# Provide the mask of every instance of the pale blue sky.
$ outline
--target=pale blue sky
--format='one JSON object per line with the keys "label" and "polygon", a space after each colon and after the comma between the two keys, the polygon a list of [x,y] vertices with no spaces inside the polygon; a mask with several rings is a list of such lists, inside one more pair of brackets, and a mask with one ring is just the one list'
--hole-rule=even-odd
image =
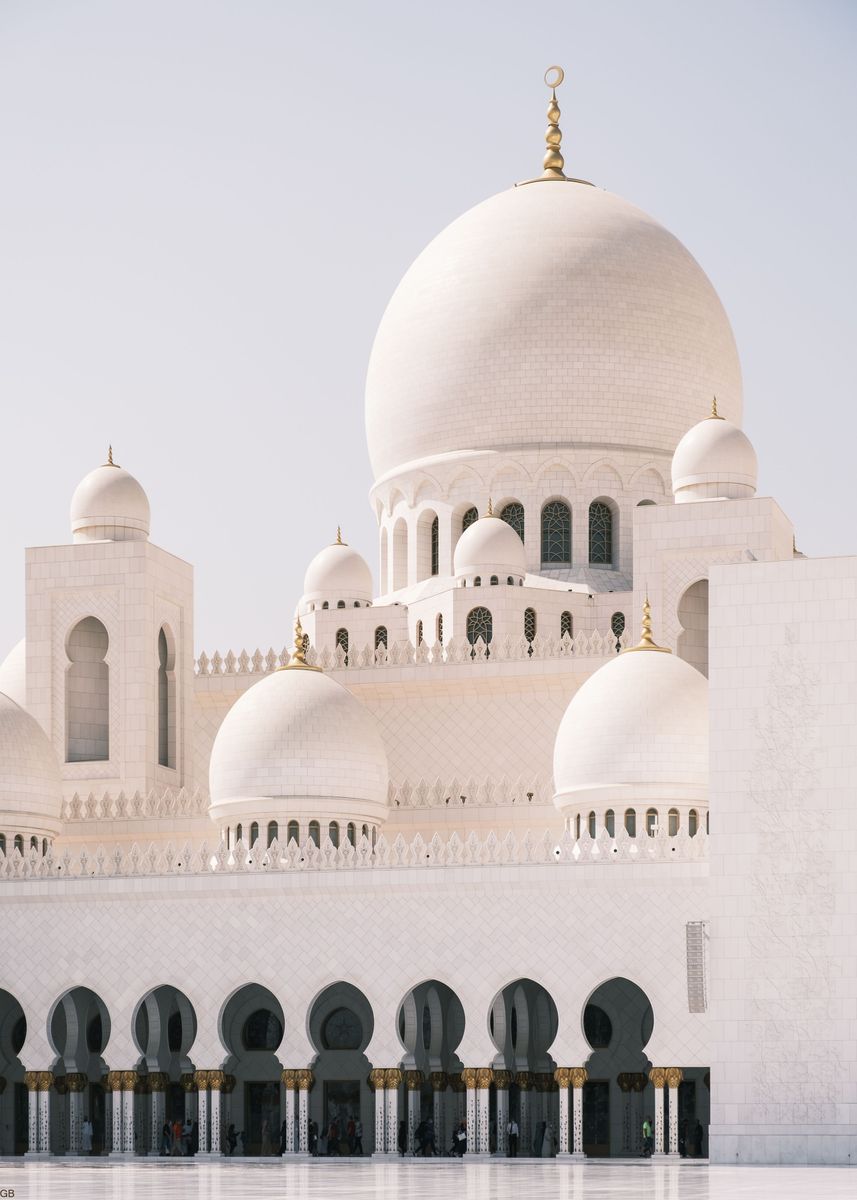
{"label": "pale blue sky", "polygon": [[363,431],[363,384],[372,338],[389,295],[413,258],[456,214],[538,169],[543,147],[546,65],[561,62],[568,76],[560,94],[567,169],[628,198],[663,222],[697,257],[719,291],[736,332],[745,378],[745,425],[760,455],[761,490],[775,496],[797,525],[799,546],[810,554],[857,554],[854,487],[855,234],[856,5],[845,0],[561,3],[328,1],[324,6],[270,0],[0,0],[0,387],[5,425],[0,542],[0,654],[23,634],[23,546],[69,541],[68,503],[79,477],[104,459],[107,442],[149,491],[153,540],[196,565],[196,645],[211,651],[283,645],[308,558],[333,537],[338,521],[377,573],[375,524],[366,497],[371,481]]}

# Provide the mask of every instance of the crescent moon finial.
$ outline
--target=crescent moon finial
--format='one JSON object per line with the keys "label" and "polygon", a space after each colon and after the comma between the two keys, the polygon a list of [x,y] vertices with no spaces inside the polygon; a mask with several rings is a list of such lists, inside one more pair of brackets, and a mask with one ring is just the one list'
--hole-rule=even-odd
{"label": "crescent moon finial", "polygon": [[544,78],[544,82],[552,91],[561,85],[564,79],[564,71],[561,66],[555,65],[550,67],[545,71]]}
{"label": "crescent moon finial", "polygon": [[564,72],[561,66],[553,65],[545,71],[544,82],[551,90],[551,99],[547,110],[548,128],[545,135],[546,151],[543,161],[543,180],[567,180],[564,171],[564,159],[560,149],[562,138],[562,132],[559,126],[560,110],[556,97],[556,88],[564,81]]}

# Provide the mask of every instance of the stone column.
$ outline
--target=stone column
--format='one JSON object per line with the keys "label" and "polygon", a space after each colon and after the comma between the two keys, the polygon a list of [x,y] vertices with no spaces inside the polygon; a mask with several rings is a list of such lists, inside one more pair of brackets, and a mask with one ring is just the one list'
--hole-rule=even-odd
{"label": "stone column", "polygon": [[375,1107],[374,1112],[374,1147],[373,1154],[382,1155],[386,1153],[386,1138],[385,1131],[386,1121],[385,1106],[386,1102],[385,1091],[385,1070],[381,1068],[374,1068],[369,1075],[369,1082],[374,1092]]}
{"label": "stone column", "polygon": [[37,1086],[38,1104],[38,1135],[37,1140],[38,1154],[48,1156],[50,1152],[50,1091],[53,1080],[52,1072],[39,1072],[40,1078]]}
{"label": "stone column", "polygon": [[[221,1111],[222,1115],[221,1120],[222,1131],[221,1138],[221,1143],[225,1142],[225,1136],[232,1121],[232,1096],[238,1081],[235,1076],[225,1073],[221,1089],[222,1105]],[[277,1140],[280,1134],[279,1127],[275,1132]]]}
{"label": "stone column", "polygon": [[295,1072],[295,1077],[298,1090],[298,1152],[304,1155],[308,1154],[309,1148],[309,1093],[314,1083],[314,1073],[308,1069],[302,1069]]}
{"label": "stone column", "polygon": [[519,1154],[528,1157],[532,1155],[532,1135],[530,1126],[532,1093],[532,1074],[527,1071],[516,1072],[515,1081],[519,1089]]}
{"label": "stone column", "polygon": [[159,1156],[161,1151],[161,1140],[166,1111],[165,1104],[165,1092],[169,1082],[169,1075],[165,1072],[150,1072],[149,1078],[151,1117],[151,1126],[148,1152],[150,1156]]}
{"label": "stone column", "polygon": [[84,1092],[88,1083],[88,1077],[82,1073],[77,1072],[67,1074],[65,1081],[68,1094],[68,1110],[69,1124],[68,1147],[66,1152],[70,1155],[80,1155],[82,1151],[82,1128],[84,1113]]}
{"label": "stone column", "polygon": [[[184,1095],[184,1114],[185,1120],[190,1122],[192,1128],[195,1121],[199,1129],[198,1112],[198,1096],[194,1073],[186,1072],[181,1075],[180,1082]],[[164,1117],[162,1117],[157,1133],[159,1139]]]}
{"label": "stone column", "polygon": [[406,1155],[413,1156],[415,1152],[415,1131],[421,1117],[421,1088],[423,1080],[422,1072],[418,1070],[406,1070],[404,1074],[407,1091],[407,1128]]}
{"label": "stone column", "polygon": [[193,1078],[197,1088],[198,1102],[199,1155],[207,1155],[209,1151],[208,1085],[209,1071],[196,1071]]}
{"label": "stone column", "polygon": [[399,1068],[390,1068],[385,1070],[385,1130],[386,1150],[387,1154],[394,1155],[398,1153],[398,1139],[399,1117],[398,1107],[399,1095],[398,1090],[402,1082],[403,1074]]}
{"label": "stone column", "polygon": [[490,1151],[490,1087],[493,1080],[493,1070],[489,1068],[479,1068],[476,1073],[476,1145],[475,1149],[478,1154],[488,1155]]}
{"label": "stone column", "polygon": [[53,1081],[54,1101],[51,1113],[51,1127],[52,1145],[49,1151],[57,1155],[63,1155],[68,1152],[69,1136],[69,1119],[68,1088],[65,1076],[55,1076]]}
{"label": "stone column", "polygon": [[503,1070],[493,1070],[493,1080],[496,1091],[496,1105],[497,1135],[496,1156],[505,1158],[508,1154],[508,1137],[507,1126],[509,1122],[509,1089],[512,1079],[511,1072]]}
{"label": "stone column", "polygon": [[38,1079],[41,1072],[27,1071],[24,1078],[28,1091],[28,1155],[36,1155],[38,1151]]}
{"label": "stone column", "polygon": [[295,1110],[296,1072],[292,1069],[287,1069],[282,1072],[281,1081],[285,1091],[285,1111],[286,1137],[285,1154],[291,1155],[295,1153]]}
{"label": "stone column", "polygon": [[444,1139],[445,1132],[444,1127],[444,1101],[448,1080],[446,1072],[430,1072],[429,1079],[433,1092],[432,1117],[435,1134],[435,1147],[439,1154],[445,1154],[448,1147]]}
{"label": "stone column", "polygon": [[460,1073],[451,1073],[448,1077],[450,1087],[453,1093],[448,1122],[447,1137],[445,1149],[452,1146],[454,1133],[461,1121],[466,1118],[466,1086]]}
{"label": "stone column", "polygon": [[665,1153],[664,1146],[664,1096],[663,1091],[666,1073],[665,1068],[652,1068],[649,1073],[649,1077],[655,1089],[654,1156],[661,1156]]}
{"label": "stone column", "polygon": [[567,1068],[556,1068],[554,1075],[559,1091],[559,1113],[557,1137],[558,1141],[558,1157],[566,1157],[569,1153],[569,1098],[568,1091],[571,1079],[571,1070]]}
{"label": "stone column", "polygon": [[135,1088],[138,1078],[137,1072],[133,1070],[121,1071],[122,1113],[122,1152],[126,1155],[133,1155],[135,1151]]}
{"label": "stone column", "polygon": [[477,1126],[476,1084],[477,1068],[465,1068],[461,1074],[463,1084],[466,1090],[466,1122],[467,1150],[468,1154],[476,1153]]}
{"label": "stone column", "polygon": [[121,1155],[122,1151],[122,1099],[121,1088],[122,1072],[116,1071],[109,1071],[105,1077],[105,1086],[110,1095],[111,1127],[111,1147],[110,1152],[111,1156]]}
{"label": "stone column", "polygon": [[678,1088],[683,1078],[683,1073],[681,1069],[676,1067],[670,1067],[665,1070],[665,1082],[669,1090],[669,1154],[678,1154],[679,1107],[678,1102]]}
{"label": "stone column", "polygon": [[134,1102],[135,1112],[134,1120],[135,1134],[135,1153],[139,1148],[139,1153],[145,1156],[147,1152],[146,1147],[150,1144],[151,1132],[149,1128],[150,1108],[150,1089],[148,1076],[139,1075],[133,1090],[136,1098]]}
{"label": "stone column", "polygon": [[583,1141],[583,1087],[587,1079],[586,1069],[582,1067],[570,1069],[570,1081],[572,1088],[572,1157],[584,1158]]}
{"label": "stone column", "polygon": [[211,1090],[210,1111],[210,1151],[212,1155],[221,1156],[221,1099],[222,1089],[225,1079],[225,1073],[220,1070],[209,1071],[209,1085]]}

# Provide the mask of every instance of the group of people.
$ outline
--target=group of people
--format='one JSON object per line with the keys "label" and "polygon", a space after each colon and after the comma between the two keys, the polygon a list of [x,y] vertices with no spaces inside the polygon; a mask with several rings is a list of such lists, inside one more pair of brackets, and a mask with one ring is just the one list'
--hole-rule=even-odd
{"label": "group of people", "polygon": [[173,1121],[164,1121],[161,1133],[161,1145],[160,1152],[161,1156],[189,1156],[197,1153],[199,1145],[198,1136],[198,1123],[185,1118],[184,1122],[177,1118]]}
{"label": "group of people", "polygon": [[[701,1123],[697,1117],[692,1124],[688,1118],[683,1118],[679,1125],[678,1140],[678,1149],[681,1157],[701,1157],[703,1152],[703,1143],[704,1131]],[[654,1145],[653,1124],[650,1116],[645,1116],[643,1123],[643,1157],[651,1157],[654,1152]]]}
{"label": "group of people", "polygon": [[[308,1128],[308,1145],[310,1154],[314,1156],[364,1156],[362,1120],[352,1114],[342,1118],[333,1117],[325,1128],[320,1131],[316,1121],[310,1120]],[[287,1122],[283,1121],[281,1128],[281,1142],[280,1153],[285,1154],[287,1130]]]}

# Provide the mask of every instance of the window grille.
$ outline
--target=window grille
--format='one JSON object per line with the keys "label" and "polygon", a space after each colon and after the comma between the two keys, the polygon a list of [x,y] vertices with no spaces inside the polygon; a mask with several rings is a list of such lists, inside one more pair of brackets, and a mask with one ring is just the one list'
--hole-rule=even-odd
{"label": "window grille", "polygon": [[612,533],[613,515],[609,506],[601,501],[595,501],[590,505],[589,514],[589,558],[590,564],[599,565],[612,565]]}
{"label": "window grille", "polygon": [[543,565],[571,565],[571,512],[569,506],[561,501],[553,501],[546,504],[542,510],[541,555]]}
{"label": "window grille", "polygon": [[513,528],[523,542],[525,535],[525,513],[523,505],[516,501],[508,503],[504,506],[500,513],[500,517]]}

